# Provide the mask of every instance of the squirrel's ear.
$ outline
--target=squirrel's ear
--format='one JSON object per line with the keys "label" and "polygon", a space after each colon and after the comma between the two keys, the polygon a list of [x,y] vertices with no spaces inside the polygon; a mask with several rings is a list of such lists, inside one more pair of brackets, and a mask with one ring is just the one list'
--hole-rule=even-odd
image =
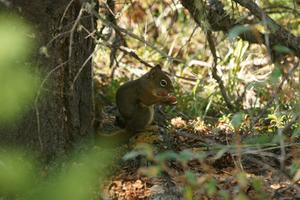
{"label": "squirrel's ear", "polygon": [[149,76],[150,78],[155,76],[155,73],[159,71],[161,71],[161,66],[157,64],[157,65],[154,66],[149,72]]}
{"label": "squirrel's ear", "polygon": [[151,68],[150,72],[161,71],[161,66],[158,64],[156,65],[152,68]]}
{"label": "squirrel's ear", "polygon": [[152,67],[148,74],[149,79],[150,78],[153,78],[157,72],[161,71],[161,66],[159,65],[154,65],[156,66]]}
{"label": "squirrel's ear", "polygon": [[160,65],[158,64],[154,66],[156,67],[152,68],[156,70],[161,70],[162,69]]}

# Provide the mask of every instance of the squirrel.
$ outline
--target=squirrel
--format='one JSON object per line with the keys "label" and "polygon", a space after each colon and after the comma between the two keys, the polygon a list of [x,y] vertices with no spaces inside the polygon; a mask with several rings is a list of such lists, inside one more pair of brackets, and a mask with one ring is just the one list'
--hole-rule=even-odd
{"label": "squirrel", "polygon": [[139,78],[135,80],[127,82],[119,87],[116,94],[116,102],[118,110],[120,115],[116,117],[116,123],[119,127],[124,128],[131,133],[136,133],[143,130],[153,122],[154,114],[154,104],[165,104],[172,105],[177,104],[176,97],[170,94],[175,90],[172,83],[166,72],[162,70],[160,65],[157,65],[148,72]]}

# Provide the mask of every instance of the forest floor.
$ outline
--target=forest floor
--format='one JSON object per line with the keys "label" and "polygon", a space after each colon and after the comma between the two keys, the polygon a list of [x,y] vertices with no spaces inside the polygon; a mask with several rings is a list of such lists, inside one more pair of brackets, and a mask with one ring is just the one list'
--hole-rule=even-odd
{"label": "forest floor", "polygon": [[[160,127],[160,131],[156,132],[142,134],[137,136],[129,149],[135,149],[137,146],[142,147],[141,143],[151,144],[152,152],[147,154],[144,158],[139,157],[132,160],[122,162],[121,166],[105,185],[103,195],[104,199],[124,200],[145,199],[223,199],[300,199],[300,182],[293,181],[285,170],[280,170],[280,163],[290,167],[291,162],[291,158],[285,158],[284,164],[279,162],[281,153],[279,145],[275,146],[266,146],[260,147],[253,145],[243,145],[242,141],[246,138],[252,137],[250,133],[237,133],[231,129],[229,124],[223,123],[219,123],[212,126],[206,126],[201,122],[197,120],[184,120],[180,117],[169,120],[170,125],[168,128]],[[108,113],[104,114],[104,120],[103,128],[113,127],[113,123],[114,117]],[[290,147],[286,148],[285,155],[295,154],[296,148]],[[165,157],[167,159],[160,159],[156,156]],[[148,160],[143,163],[143,159]]]}
{"label": "forest floor", "polygon": [[[189,13],[182,5],[185,1],[173,1],[129,1],[128,7],[121,3],[116,3],[116,25],[120,25],[123,29],[116,29],[114,34],[109,31],[103,31],[103,37],[94,59],[94,74],[96,93],[96,110],[101,110],[101,131],[113,133],[116,129],[114,122],[113,104],[116,91],[123,82],[140,77],[156,64],[160,63],[171,76],[178,104],[175,108],[158,114],[159,118],[156,122],[160,131],[142,133],[131,139],[129,143],[116,147],[118,168],[104,185],[103,192],[103,199],[123,200],[146,199],[164,200],[231,199],[243,200],[248,199],[279,199],[300,199],[300,150],[299,105],[299,81],[298,60],[294,54],[287,56],[278,56],[291,51],[284,46],[275,44],[274,53],[268,45],[248,43],[236,37],[247,30],[242,26],[237,26],[223,33],[216,31],[211,34],[207,31],[211,22],[204,17],[201,24],[194,23],[194,13]],[[251,11],[230,1],[215,1],[225,5],[224,12],[232,13],[232,17],[242,24],[246,22],[255,30],[266,29],[255,18],[251,17]],[[260,4],[268,7],[276,4],[273,12],[268,12],[274,20],[294,33],[299,33],[299,23],[291,12],[277,12],[278,1],[264,1]],[[284,1],[285,6],[295,9],[292,1]],[[232,123],[239,114],[238,127]],[[97,106],[98,101],[103,105]],[[105,22],[100,26],[105,27]]]}

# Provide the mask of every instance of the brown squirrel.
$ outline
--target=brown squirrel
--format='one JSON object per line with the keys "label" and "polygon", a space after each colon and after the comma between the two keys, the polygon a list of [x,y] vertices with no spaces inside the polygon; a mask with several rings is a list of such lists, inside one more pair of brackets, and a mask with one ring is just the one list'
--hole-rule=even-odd
{"label": "brown squirrel", "polygon": [[116,117],[116,124],[122,128],[124,128],[131,133],[135,133],[143,130],[147,127],[153,122],[154,110],[154,104],[167,104],[172,105],[177,104],[176,97],[169,94],[174,90],[173,85],[170,79],[164,71],[163,72],[160,65],[157,65],[148,72],[141,77],[135,80],[126,82],[125,84],[121,85],[116,94],[116,102],[118,110],[120,115]]}

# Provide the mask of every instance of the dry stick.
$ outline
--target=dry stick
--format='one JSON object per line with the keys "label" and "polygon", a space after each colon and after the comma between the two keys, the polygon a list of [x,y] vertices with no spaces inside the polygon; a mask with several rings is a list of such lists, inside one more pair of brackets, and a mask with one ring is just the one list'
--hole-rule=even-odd
{"label": "dry stick", "polygon": [[74,88],[75,83],[79,76],[85,66],[88,62],[89,62],[90,58],[91,60],[94,54],[94,52],[89,55],[89,56],[84,62],[76,74],[74,78],[71,86],[71,90],[75,89]]}
{"label": "dry stick", "polygon": [[34,104],[36,115],[37,123],[37,127],[38,137],[40,145],[41,150],[43,151],[43,145],[41,137],[40,120],[40,115],[38,107],[38,100],[40,96],[41,92],[42,89],[44,85],[52,73],[53,73],[60,68],[65,65],[68,61],[66,61],[58,65],[54,68],[48,73],[47,74],[43,80],[38,91],[35,99]]}
{"label": "dry stick", "polygon": [[[96,51],[96,50],[90,54],[86,60],[85,60],[80,68],[76,74],[72,82],[71,89],[72,91],[74,88],[75,83],[83,69],[86,65],[90,59],[92,59],[93,56],[95,51]],[[93,34],[94,33],[91,33],[88,29],[83,26],[82,25],[83,30],[87,32],[88,34],[88,36],[84,38],[91,37],[94,39],[96,39]]]}
{"label": "dry stick", "polygon": [[70,31],[64,31],[66,32],[62,32],[54,36],[46,45],[46,47],[49,47],[51,43],[55,41],[57,39],[65,35],[70,33]]}
{"label": "dry stick", "polygon": [[153,68],[154,66],[148,63],[139,57],[134,51],[135,50],[122,46],[120,46],[119,49],[126,54],[127,54],[131,56],[137,60],[141,63],[149,67]]}
{"label": "dry stick", "polygon": [[[125,41],[121,33],[118,31],[114,29],[115,33],[115,34],[113,37],[112,47],[110,49],[110,59],[109,68],[112,68],[111,78],[113,78],[115,69],[119,66],[116,54],[117,56],[117,51],[122,44],[126,45],[125,42]],[[106,20],[110,21],[111,23],[116,25],[117,27],[117,22],[115,14],[114,15],[115,9],[115,0],[107,0],[104,4],[105,8],[105,12],[104,10]],[[105,26],[104,25],[101,29],[101,34],[104,27],[105,29]]]}
{"label": "dry stick", "polygon": [[[266,144],[266,147],[258,149],[257,148],[253,150],[251,146],[249,147],[243,147],[242,145],[242,148],[244,148],[242,152],[240,153],[245,154],[254,154],[261,155],[262,151],[263,152],[279,149],[282,147],[276,144],[275,146],[271,144],[268,147]],[[291,143],[287,144],[284,144],[284,146],[285,148],[295,146],[299,146],[300,144],[300,143]],[[273,155],[276,155],[276,159],[278,159],[278,155],[275,154]],[[237,154],[231,153],[234,155],[235,155]]]}
{"label": "dry stick", "polygon": [[176,58],[173,57],[168,55],[168,54],[161,50],[157,47],[144,39],[135,34],[131,32],[126,29],[122,28],[117,25],[116,25],[100,16],[96,11],[92,10],[90,10],[91,14],[98,18],[100,20],[105,24],[108,26],[109,26],[120,32],[125,34],[136,40],[137,40],[143,43],[157,52],[168,59],[172,61],[175,60],[173,61],[183,62],[183,60]]}
{"label": "dry stick", "polygon": [[[153,68],[154,66],[148,63],[139,57],[134,51],[134,50],[131,49],[123,46],[120,46],[119,49],[126,54],[130,55],[131,56],[143,64],[149,67]],[[177,78],[178,78],[191,81],[198,81],[196,80],[198,79],[194,78],[183,77],[175,74],[174,76]],[[168,75],[172,75],[173,74],[167,73]]]}
{"label": "dry stick", "polygon": [[[68,57],[69,61],[71,61],[72,51],[73,41],[74,33],[76,28],[79,23],[81,17],[83,13],[83,8],[81,8],[77,17],[72,27],[70,32],[69,47],[69,52]],[[69,68],[69,71],[71,75],[71,68]]]}
{"label": "dry stick", "polygon": [[288,79],[298,67],[299,65],[300,60],[299,58],[298,62],[295,63],[292,69],[290,69],[287,75],[283,77],[283,78],[276,90],[274,92],[269,100],[266,105],[257,117],[253,120],[252,127],[258,122],[261,117],[265,114],[272,104],[278,94],[282,89],[284,82],[288,80]]}
{"label": "dry stick", "polygon": [[[100,16],[98,13],[93,10],[91,10],[90,13],[99,19],[105,24],[112,27],[113,28],[117,31],[121,32],[143,43],[151,48],[162,55],[163,56],[170,60],[174,60],[180,62],[184,62],[184,60],[172,57],[173,56],[170,56],[166,53],[159,49],[155,46],[144,39],[131,32],[116,25]],[[128,53],[139,61],[147,66],[152,67],[153,67],[138,57],[134,52],[132,52]],[[175,77],[191,81],[197,81],[197,79],[191,78],[182,77],[182,76],[175,75]],[[124,49],[120,48],[119,49],[124,52]]]}
{"label": "dry stick", "polygon": [[185,46],[187,46],[190,42],[196,31],[199,27],[200,26],[196,25],[193,30],[188,39],[185,43],[185,44],[182,45],[178,51],[176,55],[178,55],[180,52],[181,54],[181,52]]}
{"label": "dry stick", "polygon": [[[246,21],[242,23],[238,22],[234,19],[230,17],[230,16],[223,8],[224,6],[220,0],[211,0],[209,6],[205,9],[209,11],[209,24],[213,31],[221,31],[227,33],[232,28],[237,25],[241,25],[248,24]],[[282,44],[294,50],[300,57],[300,37],[296,37],[283,28],[280,28],[268,35],[272,46],[278,44]],[[188,9],[190,13],[198,24],[200,24],[201,19],[198,18],[203,14],[200,8],[195,7],[194,5],[197,0],[189,0],[191,1],[184,0],[180,0],[182,5],[187,9]],[[247,31],[239,36],[242,38],[242,39],[251,43],[256,43],[260,44],[265,42],[261,40],[265,34],[260,32],[257,30],[255,31]],[[233,0],[240,3],[243,2],[243,4],[253,4],[253,1],[249,0]],[[254,5],[260,10],[261,10],[255,3]],[[277,28],[280,25],[276,24]],[[247,7],[251,12],[251,10]]]}
{"label": "dry stick", "polygon": [[[77,17],[70,31],[69,48],[68,60],[70,61],[71,59],[72,53],[73,39],[75,30],[78,25],[84,10],[82,6]],[[87,63],[92,57],[93,53],[86,59],[86,60],[81,67],[75,77],[71,86],[71,90],[72,89],[74,88],[74,84],[78,77],[80,73],[83,69],[84,67]],[[71,75],[71,67],[69,67],[69,72]]]}
{"label": "dry stick", "polygon": [[[130,55],[131,56],[137,60],[141,63],[148,67],[153,68],[154,66],[150,64],[138,56],[133,49],[128,48],[128,47],[121,46],[120,45],[119,50],[126,54]],[[176,75],[173,75],[174,76],[177,78],[186,80],[195,82],[196,81],[199,79],[186,77],[181,76],[174,74]],[[98,44],[104,45],[109,48],[111,48],[112,45],[107,42],[101,41],[102,42],[98,42]],[[167,74],[172,76],[172,75],[172,74],[168,73]]]}
{"label": "dry stick", "polygon": [[66,7],[62,16],[60,20],[60,26],[61,26],[63,21],[65,17],[67,12],[74,1],[75,0],[71,0]]}
{"label": "dry stick", "polygon": [[273,14],[281,13],[285,12],[288,13],[292,12],[295,17],[300,16],[300,11],[299,13],[296,9],[288,7],[288,6],[279,5],[277,6],[272,6],[264,7],[263,10],[265,10],[266,13]]}
{"label": "dry stick", "polygon": [[280,147],[280,154],[279,159],[280,165],[280,169],[283,171],[285,167],[285,164],[286,154],[284,140],[282,132],[282,129],[279,129],[278,132]]}
{"label": "dry stick", "polygon": [[232,110],[236,109],[235,108],[233,104],[232,104],[226,91],[226,89],[221,78],[217,73],[217,66],[218,58],[217,58],[215,45],[212,37],[212,33],[209,29],[206,34],[210,49],[213,56],[213,60],[214,60],[212,67],[212,74],[213,78],[217,81],[218,84],[222,95],[228,108]]}

